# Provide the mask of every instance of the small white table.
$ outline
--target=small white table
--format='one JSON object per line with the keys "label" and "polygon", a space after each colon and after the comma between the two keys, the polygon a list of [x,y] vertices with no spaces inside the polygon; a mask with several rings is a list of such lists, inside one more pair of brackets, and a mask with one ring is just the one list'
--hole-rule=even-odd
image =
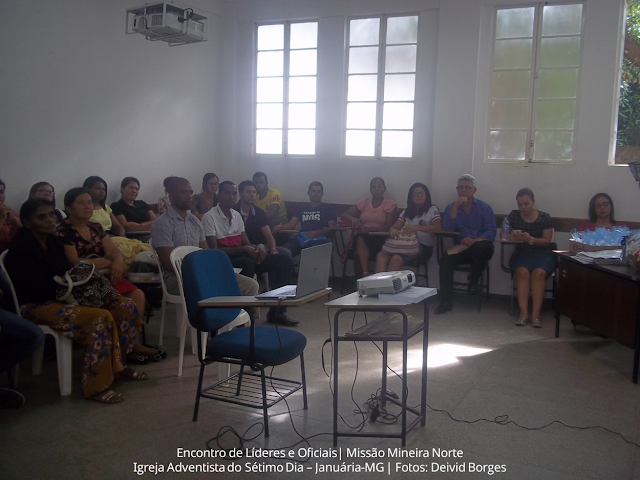
{"label": "small white table", "polygon": [[[406,444],[406,433],[419,423],[425,427],[426,415],[427,371],[427,360],[429,317],[429,308],[426,301],[437,294],[436,288],[412,287],[421,289],[425,291],[426,297],[418,302],[413,301],[384,301],[375,296],[360,297],[356,292],[326,303],[325,307],[338,309],[334,316],[333,357],[333,446],[337,446],[338,437],[359,437],[400,438],[403,448]],[[383,341],[382,358],[382,387],[381,394],[383,407],[387,401],[401,407],[401,432],[397,434],[392,433],[340,432],[338,428],[338,384],[339,362],[339,344],[346,341],[350,342],[361,341]],[[402,333],[398,335],[383,334],[360,336],[340,336],[339,331],[339,318],[341,314],[346,312],[395,312],[400,314],[403,319]],[[423,352],[421,376],[421,391],[420,410],[407,406],[408,388],[407,384],[408,340],[421,332],[423,333]],[[403,353],[402,376],[402,392],[398,401],[386,395],[387,385],[387,364],[388,342],[402,342]],[[413,303],[423,303],[423,322],[417,327],[410,330],[407,316],[403,308]],[[417,417],[407,426],[407,412],[413,413]]]}

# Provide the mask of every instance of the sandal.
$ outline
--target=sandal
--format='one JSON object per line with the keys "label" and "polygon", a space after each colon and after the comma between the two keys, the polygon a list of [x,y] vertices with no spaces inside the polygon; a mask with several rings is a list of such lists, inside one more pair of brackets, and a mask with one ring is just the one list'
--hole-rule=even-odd
{"label": "sandal", "polygon": [[149,376],[145,373],[140,371],[134,370],[129,367],[127,367],[119,373],[120,378],[128,380],[141,381],[145,381],[149,379]]}
{"label": "sandal", "polygon": [[158,362],[167,358],[167,353],[163,350],[159,348],[152,345],[150,345],[142,344],[142,346],[152,349],[156,352],[153,356],[149,355],[146,356],[151,360],[155,362]]}
{"label": "sandal", "polygon": [[149,362],[149,358],[146,356],[138,354],[136,354],[132,352],[127,357],[127,363],[130,363],[138,365],[147,365]]}
{"label": "sandal", "polygon": [[122,395],[111,390],[105,390],[94,395],[88,398],[94,400],[101,403],[108,404],[116,404],[120,403],[124,401],[124,397]]}

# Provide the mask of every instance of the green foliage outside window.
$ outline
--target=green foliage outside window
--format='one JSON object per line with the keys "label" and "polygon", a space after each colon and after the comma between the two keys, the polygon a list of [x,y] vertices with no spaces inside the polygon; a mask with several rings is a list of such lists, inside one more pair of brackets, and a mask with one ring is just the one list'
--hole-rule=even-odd
{"label": "green foliage outside window", "polygon": [[[617,144],[621,146],[629,145],[640,146],[640,59],[628,54],[631,50],[628,39],[625,43],[625,55],[623,60],[618,119]],[[627,39],[631,38],[640,43],[640,0],[628,0],[627,11],[626,29]]]}

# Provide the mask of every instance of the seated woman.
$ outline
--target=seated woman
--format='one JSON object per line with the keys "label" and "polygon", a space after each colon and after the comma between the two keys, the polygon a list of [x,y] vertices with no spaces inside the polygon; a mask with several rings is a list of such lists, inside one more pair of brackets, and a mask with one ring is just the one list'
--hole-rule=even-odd
{"label": "seated woman", "polygon": [[171,202],[168,191],[170,183],[172,179],[177,178],[176,176],[170,176],[165,178],[163,182],[163,186],[165,191],[165,196],[161,197],[158,201],[158,206],[157,211],[159,215],[165,213],[170,205],[171,207]]}
{"label": "seated woman", "polygon": [[202,192],[193,196],[192,205],[193,207],[191,211],[200,221],[205,213],[206,213],[218,204],[218,197],[217,193],[219,184],[219,179],[217,175],[213,173],[208,173],[204,175],[202,183]]}
{"label": "seated woman", "polygon": [[416,234],[420,249],[419,254],[410,256],[397,254],[392,255],[382,252],[378,253],[376,260],[376,272],[399,271],[404,264],[419,263],[424,263],[431,257],[435,241],[433,233],[441,231],[441,224],[440,215],[437,207],[431,203],[431,197],[428,188],[423,183],[415,183],[410,187],[407,198],[407,207],[400,215],[395,223],[389,230],[390,238],[396,238],[400,233],[407,234]]}
{"label": "seated woman", "polygon": [[13,241],[21,224],[20,220],[14,211],[5,204],[5,197],[6,185],[1,179],[0,182],[0,253],[8,249]]}
{"label": "seated woman", "polygon": [[128,298],[121,296],[100,309],[67,304],[56,301],[56,292],[58,285],[53,278],[58,275],[63,276],[71,266],[66,257],[63,245],[55,235],[57,218],[51,203],[40,199],[29,199],[20,208],[20,217],[24,227],[19,230],[16,239],[5,259],[7,268],[15,288],[22,316],[40,325],[46,325],[86,347],[83,365],[82,385],[85,398],[109,404],[122,402],[125,398],[109,389],[116,376],[132,380],[148,380],[147,374],[126,367],[125,356],[132,350],[142,326],[141,316],[135,304]]}
{"label": "seated woman", "polygon": [[151,226],[156,219],[156,216],[147,203],[141,200],[137,200],[140,187],[139,181],[133,177],[125,177],[121,183],[121,199],[111,204],[111,207],[115,216],[118,221],[124,228],[126,233],[144,232],[149,231]]}
{"label": "seated woman", "polygon": [[535,199],[532,190],[528,188],[522,188],[517,193],[516,197],[518,209],[511,211],[508,217],[510,228],[509,240],[523,243],[516,245],[515,250],[510,260],[510,267],[516,278],[518,303],[520,310],[520,317],[515,325],[526,326],[528,319],[529,286],[531,282],[532,306],[531,325],[536,328],[541,328],[540,313],[544,296],[545,279],[555,271],[555,259],[552,251],[549,247],[552,239],[553,229],[550,215],[535,208]]}
{"label": "seated woman", "polygon": [[616,226],[627,227],[625,223],[615,221],[614,214],[614,206],[612,198],[607,193],[598,193],[590,199],[588,213],[590,221],[585,221],[579,224],[577,231],[582,231],[593,230],[600,227],[609,229]]}
{"label": "seated woman", "polygon": [[369,276],[368,265],[370,259],[379,253],[387,237],[379,235],[368,235],[369,232],[377,232],[382,231],[387,232],[396,220],[398,215],[397,206],[394,200],[384,198],[386,187],[384,180],[378,176],[370,181],[370,191],[373,198],[363,198],[343,214],[342,218],[351,222],[352,228],[357,229],[357,234],[354,239],[356,257],[363,271],[363,276]]}
{"label": "seated woman", "polygon": [[51,201],[58,218],[58,223],[62,222],[63,219],[66,218],[66,214],[61,210],[56,207],[55,191],[53,186],[47,182],[38,182],[32,186],[29,193],[29,199],[41,199]]}
{"label": "seated woman", "polygon": [[105,180],[98,176],[90,176],[83,182],[83,187],[91,196],[93,207],[93,214],[88,222],[99,223],[105,231],[109,234],[117,236],[125,236],[125,229],[115,217],[110,207],[105,202],[107,195],[107,185]]}
{"label": "seated woman", "polygon": [[[124,269],[124,257],[100,225],[89,221],[94,212],[91,195],[83,188],[73,188],[66,193],[64,202],[68,217],[57,227],[57,234],[64,246],[65,253],[70,264],[75,264],[81,259],[86,259],[92,262],[98,270],[108,270],[111,283],[117,292],[130,298],[134,301],[141,313],[145,311],[145,297],[143,292],[123,277]],[[145,357],[158,361],[166,357],[165,353],[157,349],[141,345],[136,343],[133,348],[133,353],[129,359],[140,364],[149,363]]]}

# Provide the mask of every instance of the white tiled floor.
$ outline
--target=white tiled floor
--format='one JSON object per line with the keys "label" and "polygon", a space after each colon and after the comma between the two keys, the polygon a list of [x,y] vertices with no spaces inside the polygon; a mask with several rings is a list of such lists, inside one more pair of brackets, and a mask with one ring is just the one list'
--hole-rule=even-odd
{"label": "white tiled floor", "polygon": [[[328,315],[321,301],[288,313],[302,321],[298,329],[309,338],[305,352],[310,410],[302,410],[301,393],[289,398],[289,408],[282,402],[271,410],[269,440],[258,434],[259,427],[248,428],[261,420],[261,412],[208,400],[202,401],[198,422],[191,422],[199,367],[195,357],[187,353],[183,377],[176,377],[178,339],[169,334],[164,344],[171,358],[142,368],[152,377],[146,382],[117,382],[113,388],[127,397],[122,405],[106,406],[82,399],[80,389],[80,350],[76,350],[74,390],[70,397],[58,396],[55,361],[46,362],[42,377],[31,377],[29,361],[21,367],[20,388],[28,400],[23,409],[0,411],[0,479],[62,478],[67,479],[110,479],[137,478],[133,464],[220,464],[228,468],[231,461],[177,458],[177,448],[206,449],[208,441],[227,425],[247,437],[258,436],[243,447],[294,449],[309,447],[324,452],[330,452],[332,400],[329,379],[322,369],[322,351],[329,367],[331,355],[330,346],[321,347],[330,332]],[[506,418],[525,427],[539,427],[555,420],[577,426],[602,426],[620,433],[627,439],[640,443],[640,387],[631,382],[633,351],[581,328],[575,332],[567,319],[563,319],[560,339],[554,339],[552,312],[544,312],[544,328],[515,327],[506,301],[492,298],[477,314],[475,300],[457,296],[453,312],[441,316],[431,315],[428,394],[429,407],[446,410],[459,420]],[[235,462],[243,471],[236,473],[162,473],[157,478],[387,478],[411,478],[600,479],[640,479],[640,448],[624,442],[619,436],[599,429],[579,430],[556,424],[541,430],[529,430],[488,422],[464,423],[451,420],[445,413],[428,410],[426,427],[413,430],[408,436],[407,449],[462,449],[463,458],[436,459],[354,458],[308,460],[299,473],[245,473],[246,462],[262,463],[260,459],[242,459]],[[350,392],[357,366],[353,397],[360,406],[380,385],[380,352],[370,344],[358,344],[358,357],[352,344],[341,346],[341,412],[348,424],[358,424]],[[383,473],[315,473],[316,466],[362,464],[382,461]],[[343,458],[347,448],[399,448],[399,439],[339,439]],[[431,462],[458,468],[464,464],[466,472],[403,473],[395,469],[396,464],[434,467]],[[506,472],[493,475],[468,472],[471,465],[505,465]],[[418,403],[419,372],[409,372],[410,403]],[[275,369],[278,376],[299,378],[299,365],[297,361]],[[153,318],[147,330],[149,344],[157,340],[157,318]],[[228,434],[219,442],[226,448],[239,447],[238,441]],[[383,433],[398,427],[366,424],[365,428]],[[410,355],[419,356],[420,343],[417,338],[410,344]],[[392,368],[400,363],[397,350],[390,355]],[[390,389],[400,391],[400,380],[390,379]],[[286,464],[281,461],[264,461],[267,468]],[[474,355],[461,347],[487,350]],[[210,367],[209,381],[215,378],[216,367]],[[311,437],[305,444],[300,436]],[[0,385],[7,384],[3,374]]]}

